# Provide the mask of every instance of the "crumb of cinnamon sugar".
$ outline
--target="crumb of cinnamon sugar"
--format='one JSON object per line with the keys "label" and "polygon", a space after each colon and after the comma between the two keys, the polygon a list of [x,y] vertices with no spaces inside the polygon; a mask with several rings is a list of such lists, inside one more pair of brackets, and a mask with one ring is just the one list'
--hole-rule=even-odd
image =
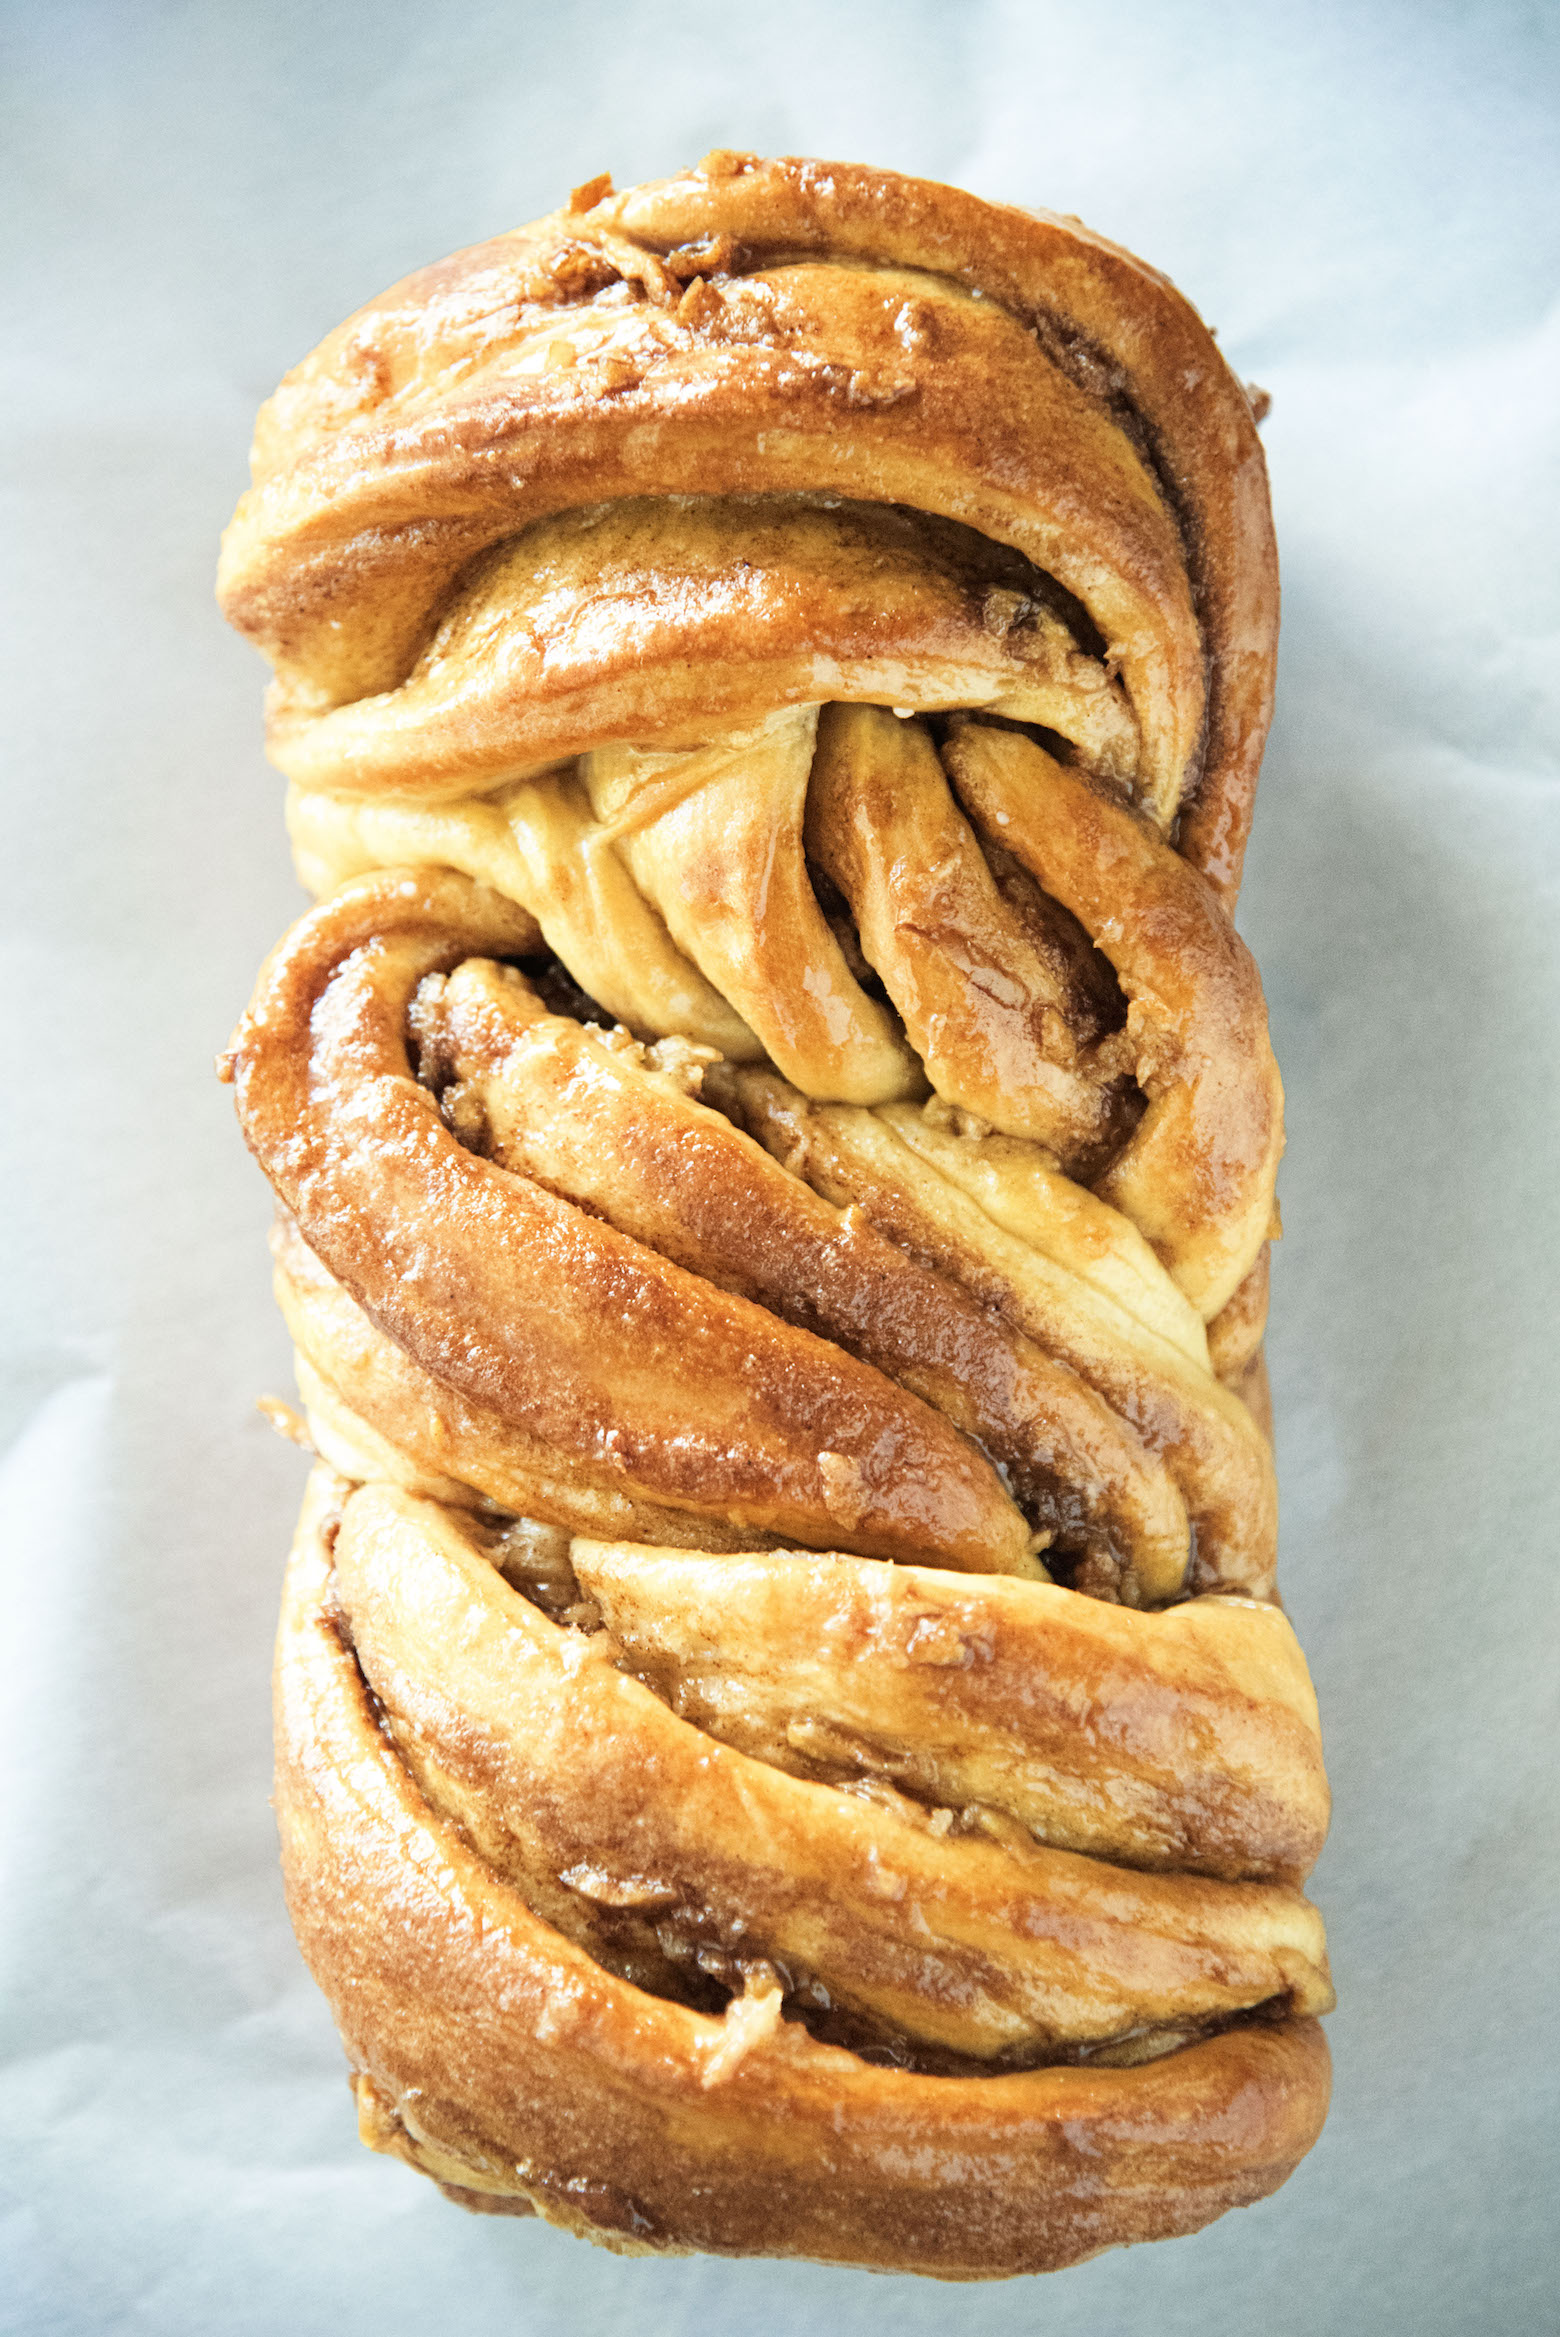
{"label": "crumb of cinnamon sugar", "polygon": [[274,1431],[311,1454],[316,1450],[303,1416],[292,1406],[281,1399],[269,1396],[257,1398],[256,1409]]}
{"label": "crumb of cinnamon sugar", "polygon": [[573,214],[589,211],[613,193],[612,173],[606,171],[572,189],[566,209]]}
{"label": "crumb of cinnamon sugar", "polygon": [[761,1966],[746,1976],[743,1996],[732,1998],[725,2010],[718,2040],[706,2055],[700,2081],[706,2090],[730,2078],[755,2047],[771,2038],[780,2025],[783,1997],[779,1976],[771,1967]]}

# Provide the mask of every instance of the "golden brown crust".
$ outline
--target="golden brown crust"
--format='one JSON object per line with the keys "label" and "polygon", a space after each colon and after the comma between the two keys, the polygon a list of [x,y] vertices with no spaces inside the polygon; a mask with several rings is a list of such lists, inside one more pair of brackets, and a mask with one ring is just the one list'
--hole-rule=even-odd
{"label": "golden brown crust", "polygon": [[[723,1094],[757,1137],[542,1006],[516,973],[485,975],[467,952],[526,946],[526,929],[465,879],[426,872],[355,879],[296,927],[267,969],[228,1060],[246,1133],[309,1246],[404,1361],[352,1328],[303,1341],[315,1367],[342,1392],[349,1368],[372,1418],[397,1443],[391,1382],[417,1374],[413,1408],[465,1420],[447,1469],[502,1501],[505,1439],[552,1455],[551,1471],[663,1510],[812,1545],[1021,1572],[1033,1532],[1076,1557],[1109,1550],[1132,1599],[1173,1596],[1188,1567],[1188,1512],[1198,1525],[1201,1586],[1270,1588],[1273,1502],[1265,1450],[1209,1370],[1082,1280],[1097,1228],[1062,1226],[1060,1272],[992,1218],[993,1161],[968,1200],[943,1172],[970,1173],[932,1128],[845,1109],[813,1111],[768,1073],[737,1073]],[[421,984],[459,967],[417,1020],[455,1113],[475,1114],[483,1159],[460,1142],[407,1056],[406,1017]],[[1203,1007],[1163,972],[1152,1007],[1194,1060],[1184,1117],[1197,1134]],[[1166,1043],[1147,1182],[1158,1207],[1174,1192],[1176,1127],[1155,1134],[1157,1113],[1177,1108],[1177,1060]],[[1228,1168],[1211,1223],[1216,1240],[1239,1218],[1238,1175]],[[605,1522],[532,1493],[527,1509],[580,1527]],[[302,1317],[308,1270],[292,1273],[289,1311]],[[346,1369],[330,1348],[344,1334],[363,1361]],[[1208,1180],[1196,1155],[1185,1183],[1196,1204]]]}
{"label": "golden brown crust", "polygon": [[362,2134],[480,2212],[535,2214],[623,2252],[774,2253],[968,2279],[1056,2267],[1124,2242],[1189,2231],[1282,2182],[1326,2114],[1329,1980],[1321,1921],[1301,1891],[1328,1822],[1314,1696],[1274,1590],[1276,1514],[1261,1347],[1283,1110],[1259,980],[1230,920],[1271,694],[1277,598],[1262,460],[1246,397],[1175,290],[1087,230],[883,172],[714,154],[692,174],[620,195],[594,181],[561,213],[421,272],[348,321],[276,393],[223,554],[222,602],[275,666],[269,733],[312,910],[276,948],[222,1068],[280,1205],[275,1257],[317,1469],[290,1567],[277,1664],[278,1808],[293,1921],[347,2041]]}
{"label": "golden brown crust", "polygon": [[[1233,899],[1269,709],[1278,593],[1262,456],[1246,398],[1194,313],[1162,278],[1074,223],[984,203],[941,186],[843,166],[745,160],[541,222],[427,270],[359,313],[288,379],[256,441],[256,479],[224,546],[223,605],[279,666],[276,745],[285,767],[294,737],[317,723],[335,784],[405,787],[434,778],[430,762],[378,764],[375,728],[330,712],[403,685],[453,580],[488,548],[557,513],[643,496],[837,496],[922,511],[1022,553],[1080,600],[1101,632],[1142,731],[1143,795],[1166,825],[1181,809],[1187,856]],[[632,711],[530,753],[538,760],[611,735],[674,739],[678,711],[649,685]],[[795,625],[795,597],[781,594],[762,624]],[[714,675],[696,628],[683,649]],[[752,713],[776,703],[761,669]],[[858,694],[886,696],[876,672]],[[746,711],[728,694],[726,724]]]}
{"label": "golden brown crust", "polygon": [[1179,847],[1231,906],[1239,883],[1256,784],[1271,714],[1278,617],[1278,577],[1265,463],[1249,400],[1189,303],[1162,275],[1070,216],[1020,211],[942,186],[849,166],[790,161],[770,164],[746,155],[708,158],[694,174],[620,197],[617,217],[634,233],[682,243],[715,231],[751,239],[895,259],[953,277],[1008,307],[1095,397],[1129,413],[1177,509],[1207,650],[1208,701],[1200,774],[1182,808]]}
{"label": "golden brown crust", "polygon": [[1125,1026],[1148,1109],[1093,1189],[1137,1223],[1206,1321],[1223,1309],[1250,1270],[1271,1224],[1275,1175],[1283,1144],[1281,1083],[1271,1051],[1258,971],[1209,885],[1088,777],[1065,769],[1036,742],[974,722],[958,728],[947,753],[960,795],[1051,895],[1073,913],[1110,958],[1129,1002]]}
{"label": "golden brown crust", "polygon": [[1149,1615],[1040,1584],[993,1578],[974,1586],[938,1571],[795,1553],[721,1558],[576,1539],[570,1557],[580,1589],[598,1607],[610,1644],[681,1713],[720,1738],[789,1769],[884,1777],[934,1807],[997,1810],[1017,1819],[1039,1840],[1146,1869],[1301,1883],[1319,1854],[1329,1816],[1313,1693],[1289,1623],[1272,1604],[1199,1598]]}
{"label": "golden brown crust", "polygon": [[930,1407],[824,1341],[693,1275],[536,1183],[474,1156],[446,1129],[435,1095],[412,1075],[404,1031],[418,983],[487,944],[522,948],[523,930],[500,902],[457,878],[425,872],[362,880],[301,921],[270,961],[228,1058],[244,1131],[310,1244],[381,1328],[431,1375],[631,1493],[819,1545],[845,1534],[868,1555],[937,1555],[956,1567],[1022,1566],[1029,1534],[993,1471]]}
{"label": "golden brown crust", "polygon": [[1143,1287],[1102,1289],[1092,1275],[1105,1241],[1125,1223],[1096,1202],[1094,1210],[1053,1205],[1058,1177],[1027,1149],[987,1137],[973,1144],[903,1109],[872,1113],[813,1106],[770,1073],[746,1070],[720,1077],[716,1091],[736,1118],[796,1173],[840,1208],[859,1207],[894,1244],[974,1297],[1096,1390],[1162,1462],[1184,1501],[1199,1544],[1195,1587],[1271,1594],[1278,1532],[1271,1452],[1232,1393],[1212,1375],[1205,1343],[1191,1350],[1165,1336],[1166,1315],[1145,1320]]}
{"label": "golden brown crust", "polygon": [[318,1530],[348,1488],[322,1476],[295,1550],[278,1649],[278,1799],[292,1919],[378,2112],[375,2134],[448,2184],[526,2200],[546,2217],[618,2247],[799,2255],[968,2279],[1055,2268],[1113,2245],[1191,2230],[1272,2190],[1314,2140],[1327,2104],[1327,2051],[1312,2020],[1237,2028],[1136,2069],[1063,2068],[957,2081],[872,2065],[781,2022],[732,2053],[731,2024],[643,1993],[542,1922],[421,1796],[380,1726],[328,1598],[329,1560]]}
{"label": "golden brown crust", "polygon": [[[742,1750],[679,1715],[617,1655],[614,1635],[551,1619],[504,1580],[469,1519],[401,1492],[369,1485],[347,1500],[333,1552],[335,1609],[393,1742],[424,1793],[556,1927],[586,1939],[608,1963],[665,1990],[682,1958],[734,1957],[745,1973],[759,1959],[787,1977],[787,1993],[894,2034],[908,2048],[1008,2066],[1200,2029],[1262,2006],[1301,2015],[1330,2009],[1331,1993],[1317,1913],[1289,1886],[1116,1863],[1131,1826],[1102,1823],[1103,1859],[1064,1849],[1001,1826],[1004,1791],[972,1828],[949,1802],[929,1814],[897,1794],[871,1799]],[[1106,1758],[1090,1774],[1100,1800],[1126,1786]],[[909,1659],[912,1670],[935,1650],[935,1614]],[[1289,1765],[1274,1745],[1281,1804],[1291,1800]],[[913,1729],[909,1700],[892,1700],[897,1732]],[[784,1577],[786,1558],[755,1559],[763,1573]],[[598,1905],[621,1936],[599,1938]],[[892,1677],[893,1657],[880,1648],[873,1668]],[[1213,1700],[1230,1700],[1234,1667]]]}

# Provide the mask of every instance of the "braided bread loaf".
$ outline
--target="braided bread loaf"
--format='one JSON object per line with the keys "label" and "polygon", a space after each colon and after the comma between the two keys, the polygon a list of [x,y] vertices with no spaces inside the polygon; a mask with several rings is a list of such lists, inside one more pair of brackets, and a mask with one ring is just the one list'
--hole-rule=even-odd
{"label": "braided bread loaf", "polygon": [[1271,697],[1277,580],[1252,411],[1196,316],[1163,280],[1079,227],[882,173],[717,154],[685,178],[618,196],[598,181],[560,214],[417,275],[328,338],[261,415],[254,482],[225,540],[222,601],[275,666],[269,721],[301,874],[320,900],[273,953],[223,1067],[279,1203],[277,1277],[318,1462],[290,1567],[278,1659],[279,1813],[294,1924],[348,2042],[365,2139],[427,2171],[466,2205],[545,2216],[620,2249],[790,2253],[961,2278],[1051,2268],[1117,2243],[1190,2230],[1275,2188],[1313,2141],[1327,2103],[1325,1942],[1301,1885],[1327,1824],[1313,1694],[1273,1588],[1275,1505],[1260,1351],[1282,1104],[1258,978],[1230,920]]}

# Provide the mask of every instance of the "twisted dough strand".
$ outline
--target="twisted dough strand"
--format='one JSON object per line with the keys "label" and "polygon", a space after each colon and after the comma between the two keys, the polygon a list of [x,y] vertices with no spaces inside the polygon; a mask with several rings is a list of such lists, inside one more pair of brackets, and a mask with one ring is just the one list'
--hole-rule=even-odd
{"label": "twisted dough strand", "polygon": [[1283,2180],[1325,2112],[1326,1946],[1302,1884],[1327,1824],[1313,1695],[1273,1589],[1276,1514],[1259,1357],[1282,1106],[1258,977],[1229,920],[1269,703],[1276,590],[1261,460],[1245,398],[1172,288],[1083,230],[878,173],[718,155],[682,181],[604,194],[411,279],[335,333],[273,399],[223,558],[224,605],[276,666],[270,724],[301,873],[321,900],[274,952],[223,1067],[280,1204],[276,1272],[319,1466],[299,1529],[278,1653],[279,1808],[294,1922],[348,2039],[364,2133],[477,2206],[542,2214],[617,2248],[770,2250],[968,2277],[1064,2264],[1112,2243],[1190,2229]]}

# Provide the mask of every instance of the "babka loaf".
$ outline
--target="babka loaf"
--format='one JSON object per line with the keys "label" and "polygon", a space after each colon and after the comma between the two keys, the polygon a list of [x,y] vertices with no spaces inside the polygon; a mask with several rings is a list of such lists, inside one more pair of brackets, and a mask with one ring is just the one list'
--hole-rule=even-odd
{"label": "babka loaf", "polygon": [[1316,2138],[1328,2098],[1326,1944],[1303,1885],[1328,1820],[1313,1691],[1274,1586],[1276,1514],[1262,1345],[1283,1107],[1258,974],[1231,921],[1273,687],[1277,569],[1252,402],[1168,283],[1078,224],[868,169],[717,153],[685,177],[620,194],[596,180],[559,213],[412,277],[331,335],[270,401],[222,561],[222,604],[274,665],[268,729],[311,910],[273,952],[222,1068],[279,1205],[275,1266],[316,1463],[289,1571],[277,1663],[278,1813],[294,1927],[346,2040],[364,2135],[480,2210],[538,2214],[619,2250],[789,2254],[963,2279],[1054,2268],[1116,2244],[1190,2231],[1278,2186]]}

